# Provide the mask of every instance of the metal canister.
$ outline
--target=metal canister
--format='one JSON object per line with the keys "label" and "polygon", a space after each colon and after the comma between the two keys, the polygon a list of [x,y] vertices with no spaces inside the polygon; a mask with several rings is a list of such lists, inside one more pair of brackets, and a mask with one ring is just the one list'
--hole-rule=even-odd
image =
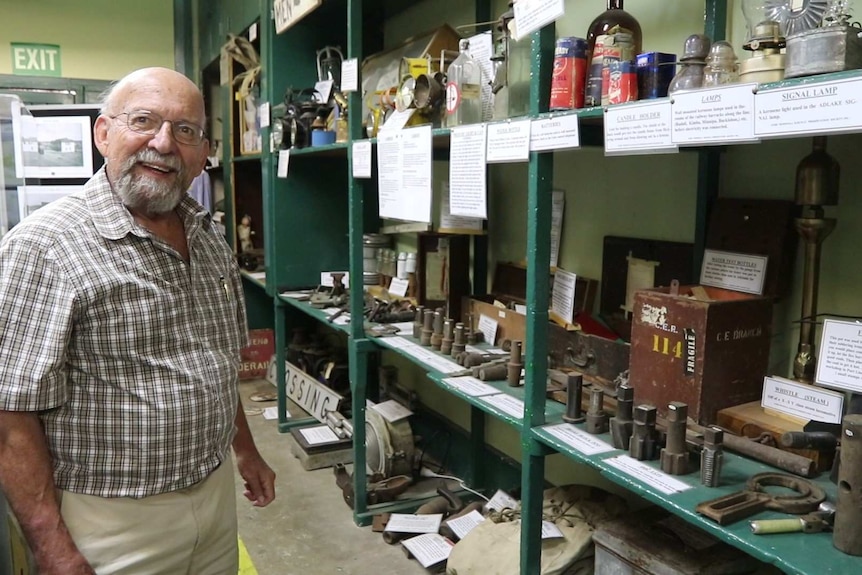
{"label": "metal canister", "polygon": [[609,74],[607,104],[617,104],[638,100],[638,88],[636,67],[635,63],[628,61],[612,61],[608,63]]}
{"label": "metal canister", "polygon": [[582,108],[584,104],[584,94],[587,64],[586,59],[587,41],[581,38],[573,37],[563,37],[556,40],[554,63],[551,84],[549,110],[564,110]]}
{"label": "metal canister", "polygon": [[[617,33],[606,35],[602,41],[602,64],[601,87],[601,105],[609,105],[609,96],[611,65],[615,62],[626,62],[633,63],[636,56],[634,38],[632,34],[627,32],[617,32]],[[599,42],[597,38],[597,46]]]}

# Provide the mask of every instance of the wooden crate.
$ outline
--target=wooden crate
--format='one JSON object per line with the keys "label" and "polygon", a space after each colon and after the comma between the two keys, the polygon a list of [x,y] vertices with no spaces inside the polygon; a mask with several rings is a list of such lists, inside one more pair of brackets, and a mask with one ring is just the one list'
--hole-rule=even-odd
{"label": "wooden crate", "polygon": [[[719,409],[759,399],[768,365],[772,311],[772,299],[717,288],[699,287],[679,287],[678,295],[672,295],[667,287],[636,292],[632,326],[630,369],[630,383],[635,388],[635,403],[651,403],[657,407],[660,415],[666,415],[667,405],[673,400],[688,404],[689,416],[701,424],[714,424]],[[707,299],[694,299],[693,293],[703,293]]]}

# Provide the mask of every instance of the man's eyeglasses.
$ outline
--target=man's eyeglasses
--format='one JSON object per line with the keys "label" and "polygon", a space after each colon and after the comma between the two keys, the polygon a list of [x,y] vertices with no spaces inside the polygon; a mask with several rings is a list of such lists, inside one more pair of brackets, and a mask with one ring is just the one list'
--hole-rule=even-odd
{"label": "man's eyeglasses", "polygon": [[170,124],[172,137],[180,144],[196,146],[201,144],[206,135],[204,129],[196,124],[185,121],[176,121],[166,120],[156,113],[144,110],[134,110],[136,111],[124,112],[110,117],[114,119],[125,115],[128,128],[135,132],[152,136],[157,134],[166,121]]}

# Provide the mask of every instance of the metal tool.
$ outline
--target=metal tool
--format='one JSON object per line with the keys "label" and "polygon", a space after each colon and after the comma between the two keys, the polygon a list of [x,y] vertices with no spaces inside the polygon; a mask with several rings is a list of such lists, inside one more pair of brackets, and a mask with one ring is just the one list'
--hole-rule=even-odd
{"label": "metal tool", "polygon": [[413,337],[417,339],[421,339],[424,317],[424,306],[417,306],[415,314],[415,318],[413,324]]}
{"label": "metal tool", "polygon": [[522,342],[516,340],[511,342],[509,362],[506,364],[507,368],[506,380],[509,386],[516,387],[520,384],[520,377],[523,366],[522,349]]}
{"label": "metal tool", "polygon": [[478,374],[478,378],[483,381],[487,381],[502,380],[506,378],[508,373],[508,366],[505,360],[499,359],[497,360],[493,360],[472,368],[474,372]]}
{"label": "metal tool", "polygon": [[842,552],[857,556],[862,555],[862,498],[862,414],[849,414],[844,417],[840,454],[840,464],[838,474],[838,492],[833,540],[833,545]]}
{"label": "metal tool", "polygon": [[424,311],[423,326],[420,337],[420,345],[427,347],[431,346],[431,338],[433,333],[434,311],[426,309]]}
{"label": "metal tool", "polygon": [[720,483],[720,476],[723,463],[723,440],[724,434],[722,430],[714,427],[708,427],[704,430],[703,439],[703,448],[701,452],[701,483],[708,487],[717,487]]}
{"label": "metal tool", "polygon": [[[818,472],[815,460],[787,451],[759,443],[748,438],[725,432],[723,442],[726,449],[735,452],[785,471],[808,478],[816,476]],[[695,425],[690,425],[689,428],[694,432],[702,435],[705,428]]]}
{"label": "metal tool", "polygon": [[446,319],[444,322],[443,333],[440,350],[444,355],[451,355],[454,339],[454,319]]}
{"label": "metal tool", "polygon": [[626,385],[620,385],[617,389],[617,411],[615,416],[610,418],[609,425],[613,446],[618,449],[628,450],[633,427],[633,407],[634,389]]}
{"label": "metal tool", "polygon": [[603,410],[604,394],[602,390],[594,386],[590,391],[590,398],[589,407],[586,416],[586,432],[593,434],[599,434],[608,432],[608,422],[609,418],[607,413]]}
{"label": "metal tool", "polygon": [[666,438],[666,445],[660,452],[661,467],[664,472],[674,475],[684,475],[690,472],[690,459],[685,440],[686,434],[688,406],[681,402],[671,402],[668,407]]}
{"label": "metal tool", "polygon": [[567,374],[565,383],[567,392],[566,413],[561,417],[565,422],[572,423],[582,423],[586,418],[583,416],[581,403],[582,397],[583,375],[575,373]]}
{"label": "metal tool", "polygon": [[633,433],[629,445],[629,450],[631,457],[640,460],[651,460],[656,458],[658,440],[657,433],[655,426],[657,417],[657,411],[656,407],[648,404],[641,404],[636,407],[634,411],[633,422]]}
{"label": "metal tool", "polygon": [[433,322],[433,329],[430,341],[432,350],[440,351],[442,344],[444,319],[443,312],[439,311],[434,311]]}
{"label": "metal tool", "polygon": [[817,511],[798,517],[783,519],[757,520],[749,522],[752,533],[760,535],[796,532],[809,533],[816,533],[832,529],[836,508],[834,504],[825,501],[818,507]]}
{"label": "metal tool", "polygon": [[451,352],[451,356],[456,357],[465,351],[466,345],[466,337],[464,324],[460,322],[455,324],[454,337]]}
{"label": "metal tool", "polygon": [[781,435],[779,439],[779,444],[785,448],[789,448],[813,450],[824,451],[834,451],[837,447],[838,443],[838,439],[835,434],[827,431],[818,431],[816,432],[786,432]]}
{"label": "metal tool", "polygon": [[[764,510],[770,510],[794,514],[803,514],[815,511],[826,498],[825,490],[810,481],[786,474],[769,472],[755,475],[749,479],[744,490],[697,504],[696,511],[722,525],[727,525]],[[782,487],[795,491],[794,495],[783,495],[766,492],[767,487]]]}

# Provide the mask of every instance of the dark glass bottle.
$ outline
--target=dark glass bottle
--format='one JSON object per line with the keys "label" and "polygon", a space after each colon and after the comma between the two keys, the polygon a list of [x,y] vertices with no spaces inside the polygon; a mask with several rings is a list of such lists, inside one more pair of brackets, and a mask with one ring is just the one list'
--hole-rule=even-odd
{"label": "dark glass bottle", "polygon": [[587,52],[588,72],[587,76],[585,106],[600,105],[602,76],[603,55],[593,53],[598,36],[617,33],[630,34],[633,45],[633,52],[635,56],[642,52],[642,34],[640,25],[634,17],[623,9],[623,0],[607,0],[607,10],[597,16],[589,26],[586,38],[587,42]]}

